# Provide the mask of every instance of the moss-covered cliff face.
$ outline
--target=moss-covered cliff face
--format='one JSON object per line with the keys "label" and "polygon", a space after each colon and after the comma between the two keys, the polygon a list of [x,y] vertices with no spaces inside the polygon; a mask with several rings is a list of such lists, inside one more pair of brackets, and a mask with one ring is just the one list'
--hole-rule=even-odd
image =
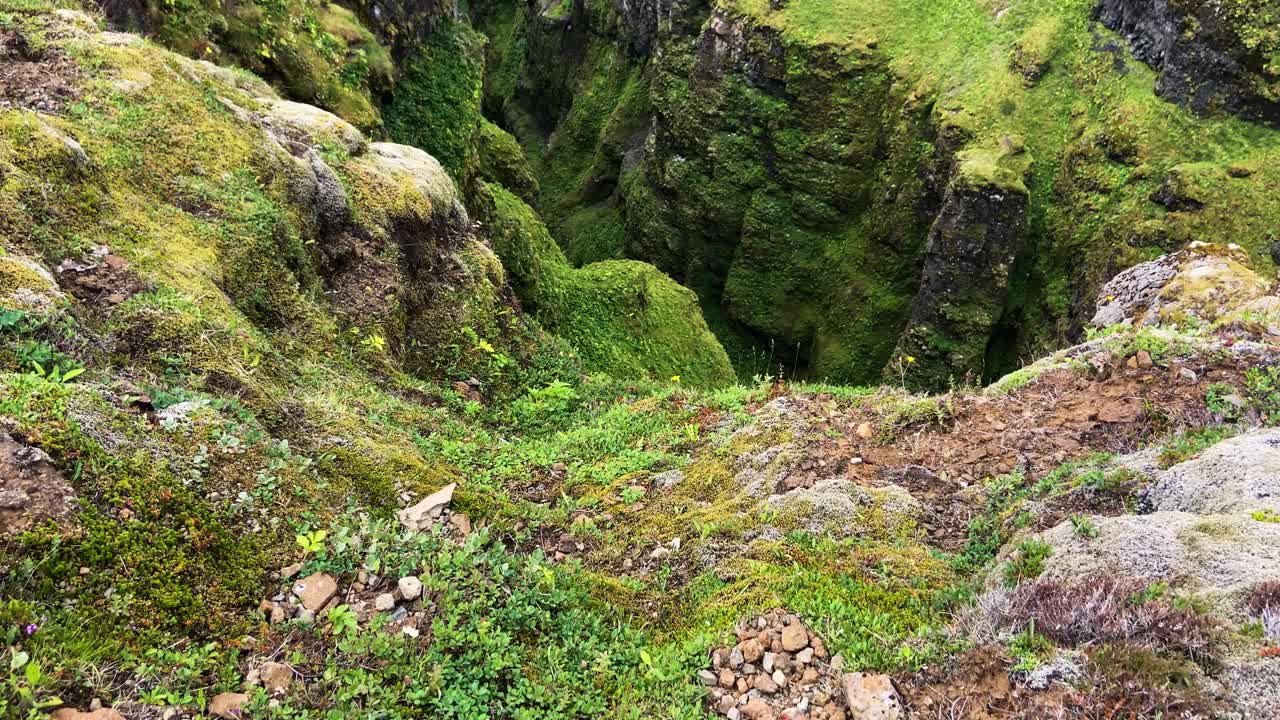
{"label": "moss-covered cliff face", "polygon": [[1272,0],[1227,0],[1223,2],[1205,2],[1198,0],[1099,0],[1095,14],[1101,23],[1125,36],[1131,44],[1134,55],[1161,73],[1155,89],[1160,96],[1204,114],[1225,112],[1280,127],[1280,4]]}
{"label": "moss-covered cliff face", "polygon": [[[1278,210],[1265,188],[1277,133],[1247,119],[1265,118],[1270,46],[1264,8],[1175,9],[1186,28],[1201,14],[1216,24],[1199,26],[1239,71],[1228,84],[1214,78],[1222,62],[1160,64],[1163,57],[1204,56],[1177,43],[1156,59],[1127,18],[1149,16],[1143,2],[1017,2],[993,8],[967,0],[887,2],[795,0],[787,2],[568,3],[551,7],[485,2],[471,8],[475,26],[489,37],[483,111],[521,139],[540,187],[537,204],[557,240],[575,262],[622,255],[650,261],[698,292],[706,315],[744,374],[786,367],[815,376],[862,383],[887,375],[930,386],[993,376],[1078,335],[1100,283],[1125,267],[1196,238],[1236,241],[1266,264]],[[1218,89],[1214,93],[1171,90],[1174,75]]]}

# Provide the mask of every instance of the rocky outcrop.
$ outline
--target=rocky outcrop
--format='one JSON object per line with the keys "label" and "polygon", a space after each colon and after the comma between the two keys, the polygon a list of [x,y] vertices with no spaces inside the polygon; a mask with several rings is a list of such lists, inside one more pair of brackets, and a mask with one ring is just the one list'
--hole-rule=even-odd
{"label": "rocky outcrop", "polygon": [[0,309],[40,314],[49,313],[66,300],[66,296],[60,289],[52,274],[39,263],[32,259],[16,255],[2,255],[0,259]]}
{"label": "rocky outcrop", "polygon": [[272,82],[294,99],[323,106],[368,131],[381,125],[376,96],[391,89],[394,72],[388,52],[348,8],[336,3],[270,3],[253,0],[224,4],[209,3],[177,8],[173,3],[150,0],[104,0],[99,4],[114,28],[143,33],[174,50],[196,58],[241,66]]}
{"label": "rocky outcrop", "polygon": [[[472,232],[472,225],[455,185],[436,158],[417,148],[390,143],[371,143],[349,123],[317,107],[275,99],[251,117],[291,160],[291,199],[309,211],[315,235],[314,252],[318,271],[334,311],[352,325],[376,325],[411,367],[429,372],[440,362],[439,354],[457,328],[469,327],[487,337],[498,336],[497,310],[505,305],[505,276],[495,255]],[[347,156],[335,171],[319,153],[329,143],[343,148]]]}
{"label": "rocky outcrop", "polygon": [[394,49],[399,57],[416,48],[434,29],[440,20],[456,12],[456,3],[452,0],[356,0],[354,4],[366,24]]}
{"label": "rocky outcrop", "polygon": [[1150,583],[1176,580],[1197,591],[1222,594],[1239,595],[1266,581],[1280,576],[1280,523],[1258,522],[1247,515],[1235,514],[1202,515],[1186,512],[1165,511],[1147,515],[1091,518],[1098,530],[1095,539],[1077,533],[1071,522],[1064,522],[1042,534],[1041,538],[1052,547],[1052,553],[1044,562],[1044,577],[1059,580],[1076,580],[1102,574],[1113,574],[1142,579]]}
{"label": "rocky outcrop", "polygon": [[1144,494],[1147,502],[1157,511],[1178,511],[1205,514],[1280,511],[1280,430],[1253,432],[1223,441],[1196,458],[1160,472],[1155,482]]}
{"label": "rocky outcrop", "polygon": [[1155,91],[1162,97],[1187,106],[1200,113],[1225,112],[1274,125],[1280,125],[1280,75],[1268,54],[1276,50],[1268,36],[1268,26],[1276,21],[1274,11],[1244,3],[1202,3],[1173,0],[1099,0],[1094,16],[1107,27],[1126,36],[1135,55],[1160,72]]}
{"label": "rocky outcrop", "polygon": [[1193,321],[1212,322],[1267,296],[1270,284],[1250,268],[1250,260],[1239,247],[1194,242],[1184,250],[1137,265],[1117,275],[1103,286],[1099,292],[1092,323],[1097,329],[1125,322],[1140,326]]}
{"label": "rocky outcrop", "polygon": [[948,189],[943,206],[929,233],[920,287],[913,302],[910,319],[885,372],[888,378],[901,378],[923,387],[943,387],[951,380],[982,379],[988,343],[1003,315],[1013,265],[1025,245],[1028,229],[1028,193],[1023,181],[1031,159],[1020,146],[1004,148],[997,154],[969,152],[960,158],[957,177]]}

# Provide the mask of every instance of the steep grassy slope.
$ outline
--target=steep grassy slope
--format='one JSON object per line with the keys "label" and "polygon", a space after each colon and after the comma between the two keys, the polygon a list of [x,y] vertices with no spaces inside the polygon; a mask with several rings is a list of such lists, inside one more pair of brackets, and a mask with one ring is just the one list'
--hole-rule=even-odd
{"label": "steep grassy slope", "polygon": [[198,59],[237,65],[255,72],[296,99],[329,109],[365,131],[380,127],[380,96],[391,89],[395,73],[389,49],[364,26],[351,9],[335,3],[298,0],[225,4],[206,0],[182,0],[178,2],[155,2],[151,0],[112,0],[101,4],[112,23],[125,30],[144,32],[172,49]]}

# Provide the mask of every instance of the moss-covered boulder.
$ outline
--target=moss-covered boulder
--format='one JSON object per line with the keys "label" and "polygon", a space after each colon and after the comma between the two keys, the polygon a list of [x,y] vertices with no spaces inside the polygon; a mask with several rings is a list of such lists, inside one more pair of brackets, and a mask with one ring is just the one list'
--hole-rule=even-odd
{"label": "moss-covered boulder", "polygon": [[492,245],[510,274],[510,283],[528,309],[550,331],[564,338],[579,352],[586,368],[623,377],[675,378],[694,385],[713,386],[730,382],[734,372],[722,347],[702,320],[696,296],[649,264],[633,261],[606,261],[573,269],[534,211],[511,192],[491,184],[486,188],[490,197],[486,220]]}
{"label": "moss-covered boulder", "polygon": [[377,96],[391,88],[395,73],[389,50],[368,30],[351,10],[337,3],[297,0],[282,2],[243,2],[227,4],[205,0],[184,0],[175,3],[150,0],[113,0],[102,5],[109,19],[120,29],[144,32],[170,48],[196,58],[239,65],[267,79],[292,98],[325,107],[367,131],[381,126]]}
{"label": "moss-covered boulder", "polygon": [[1239,246],[1198,243],[1190,244],[1187,249],[1140,264],[1119,274],[1101,288],[1092,322],[1096,329],[1127,322],[1136,326],[1170,324],[1180,325],[1210,323],[1244,312],[1254,303],[1267,298],[1271,284],[1251,269],[1249,259]]}

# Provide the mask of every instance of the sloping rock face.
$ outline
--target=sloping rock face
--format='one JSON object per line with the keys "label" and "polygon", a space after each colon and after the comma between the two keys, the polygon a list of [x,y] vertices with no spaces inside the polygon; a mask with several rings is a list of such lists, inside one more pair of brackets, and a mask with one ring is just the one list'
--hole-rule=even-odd
{"label": "sloping rock face", "polygon": [[1159,474],[1156,483],[1146,491],[1145,498],[1156,510],[1192,512],[1204,514],[1221,513],[1248,513],[1267,510],[1280,511],[1280,429],[1251,433],[1226,440],[1216,445],[1197,458],[1177,465]]}
{"label": "sloping rock face", "polygon": [[1119,274],[1103,286],[1099,293],[1096,312],[1091,322],[1096,327],[1101,328],[1120,323],[1131,323],[1137,326],[1193,321],[1212,322],[1268,296],[1270,285],[1249,266],[1249,259],[1235,244],[1226,246],[1195,242],[1186,249],[1138,265]]}
{"label": "sloping rock face", "polygon": [[1100,0],[1094,14],[1105,26],[1127,37],[1135,55],[1161,73],[1155,89],[1160,96],[1201,113],[1224,112],[1280,126],[1280,73],[1268,55],[1276,49],[1267,29],[1279,20],[1274,4],[1262,2],[1189,2],[1185,0]]}
{"label": "sloping rock face", "polygon": [[1042,539],[1054,548],[1052,554],[1045,562],[1043,577],[1060,580],[1078,580],[1092,576],[1111,573],[1157,582],[1181,581],[1196,590],[1216,593],[1241,594],[1266,581],[1280,576],[1280,524],[1255,521],[1247,515],[1231,514],[1200,515],[1188,512],[1166,511],[1147,515],[1092,518],[1098,529],[1098,538],[1081,537],[1070,522],[1065,522],[1043,533]]}

